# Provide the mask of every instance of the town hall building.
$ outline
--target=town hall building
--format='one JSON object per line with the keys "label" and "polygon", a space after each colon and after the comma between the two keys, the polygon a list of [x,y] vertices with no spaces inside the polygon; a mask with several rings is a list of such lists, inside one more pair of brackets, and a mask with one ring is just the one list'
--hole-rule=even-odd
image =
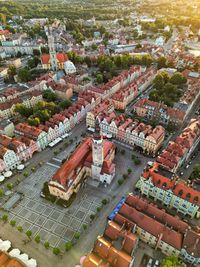
{"label": "town hall building", "polygon": [[97,119],[95,127],[95,132],[93,136],[86,137],[80,145],[78,146],[70,157],[61,167],[54,175],[48,184],[50,194],[60,198],[64,200],[69,200],[73,193],[77,193],[82,183],[86,178],[90,177],[100,183],[107,184],[111,183],[115,175],[115,165],[113,162],[115,156],[115,152],[116,146],[111,142],[102,138],[100,131],[99,121]]}

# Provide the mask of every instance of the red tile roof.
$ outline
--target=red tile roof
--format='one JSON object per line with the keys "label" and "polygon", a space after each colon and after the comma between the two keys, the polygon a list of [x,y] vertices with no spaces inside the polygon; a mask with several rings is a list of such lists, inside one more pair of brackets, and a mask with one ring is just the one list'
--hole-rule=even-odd
{"label": "red tile roof", "polygon": [[[57,52],[56,57],[59,63],[63,63],[68,60],[68,58],[66,54],[64,53],[58,53]],[[48,54],[43,54],[41,57],[42,64],[49,64],[50,59],[50,55]]]}

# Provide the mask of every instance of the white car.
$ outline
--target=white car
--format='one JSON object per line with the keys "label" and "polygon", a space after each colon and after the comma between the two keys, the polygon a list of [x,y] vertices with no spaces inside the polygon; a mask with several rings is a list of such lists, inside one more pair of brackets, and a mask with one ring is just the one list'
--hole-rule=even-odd
{"label": "white car", "polygon": [[190,166],[188,163],[185,168],[188,169]]}
{"label": "white car", "polygon": [[159,261],[157,259],[154,264],[154,267],[158,267],[159,265]]}
{"label": "white car", "polygon": [[154,259],[150,258],[147,264],[147,267],[151,267],[153,262],[153,260]]}

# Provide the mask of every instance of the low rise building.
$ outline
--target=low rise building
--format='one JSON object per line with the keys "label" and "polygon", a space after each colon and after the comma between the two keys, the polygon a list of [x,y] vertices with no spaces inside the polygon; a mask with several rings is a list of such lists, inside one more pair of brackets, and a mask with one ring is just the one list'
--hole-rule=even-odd
{"label": "low rise building", "polygon": [[195,218],[200,218],[200,192],[194,189],[183,181],[179,179],[172,173],[163,169],[156,161],[152,166],[147,165],[143,173],[135,186],[140,190],[141,194],[155,201],[161,202],[168,207],[176,209],[180,213],[185,216],[187,215],[192,218],[197,217]]}

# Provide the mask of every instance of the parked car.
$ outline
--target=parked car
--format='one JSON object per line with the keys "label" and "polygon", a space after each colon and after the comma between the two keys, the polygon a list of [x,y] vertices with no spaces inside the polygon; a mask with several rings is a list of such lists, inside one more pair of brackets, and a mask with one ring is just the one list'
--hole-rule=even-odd
{"label": "parked car", "polygon": [[153,262],[153,260],[154,259],[150,258],[147,264],[147,267],[151,267]]}
{"label": "parked car", "polygon": [[154,264],[154,267],[159,267],[159,260],[156,260]]}
{"label": "parked car", "polygon": [[188,169],[190,166],[188,163],[185,168],[186,169]]}

